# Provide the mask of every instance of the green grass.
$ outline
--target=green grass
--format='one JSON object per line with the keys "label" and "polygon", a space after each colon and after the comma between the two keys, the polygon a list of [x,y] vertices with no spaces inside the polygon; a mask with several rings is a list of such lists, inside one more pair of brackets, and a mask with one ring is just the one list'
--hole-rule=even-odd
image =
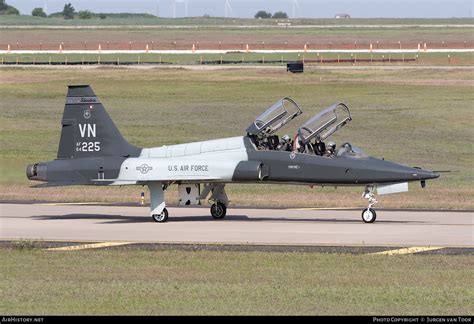
{"label": "green grass", "polygon": [[322,315],[472,315],[473,286],[474,282],[472,256],[382,256],[304,253],[218,252],[140,251],[94,251],[56,252],[40,250],[5,250],[0,250],[0,313],[14,315],[70,315],[74,314],[93,315]]}
{"label": "green grass", "polygon": [[[315,64],[347,65],[353,63],[320,63],[320,60],[355,60],[355,64],[362,65],[385,64],[440,65],[470,65],[474,64],[474,55],[471,53],[419,53],[415,54],[367,53],[304,53],[302,50],[301,53],[263,54],[253,53],[206,54],[20,54],[6,54],[0,56],[0,64],[30,64],[35,63],[37,64],[60,63],[65,65],[73,63],[88,63],[112,62],[120,65],[129,62],[139,64],[153,63],[154,64],[166,63],[186,65],[198,64],[211,61],[218,63],[222,61],[235,61],[235,64],[256,64],[255,61],[262,61],[257,64],[275,65],[286,65],[285,61],[295,61],[304,60],[308,63]],[[371,60],[372,58],[375,62],[357,62],[357,60]],[[397,62],[388,60],[408,60],[405,62]],[[376,62],[378,61],[384,60],[386,62]]]}
{"label": "green grass", "polygon": [[[140,193],[144,188],[135,186],[120,188],[77,187],[44,189],[31,189],[25,175],[26,164],[55,159],[59,139],[60,123],[68,84],[91,84],[125,137],[132,143],[141,147],[150,147],[240,135],[255,117],[281,97],[292,96],[306,113],[283,131],[293,134],[298,126],[317,112],[337,101],[346,102],[352,110],[353,121],[333,138],[339,144],[348,141],[362,148],[369,154],[407,165],[436,170],[455,170],[460,172],[443,174],[440,179],[429,181],[426,189],[421,189],[418,184],[412,184],[409,193],[380,196],[380,207],[474,209],[473,193],[474,169],[472,159],[474,152],[472,125],[474,114],[472,103],[474,99],[472,71],[468,69],[456,70],[309,70],[303,74],[297,75],[274,69],[247,69],[208,71],[190,71],[179,69],[150,69],[144,70],[103,68],[90,70],[2,68],[0,94],[0,199],[74,201],[138,202]],[[228,192],[233,206],[285,206],[332,207],[365,206],[365,200],[360,198],[361,188],[309,188],[304,186],[252,185],[228,185]],[[173,186],[166,197],[169,203],[177,202],[176,192]]]}

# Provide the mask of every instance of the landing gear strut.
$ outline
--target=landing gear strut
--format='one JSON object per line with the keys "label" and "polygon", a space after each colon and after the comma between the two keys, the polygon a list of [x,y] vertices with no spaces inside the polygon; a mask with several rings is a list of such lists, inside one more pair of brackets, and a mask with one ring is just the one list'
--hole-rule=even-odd
{"label": "landing gear strut", "polygon": [[168,185],[160,182],[152,182],[148,184],[150,191],[150,210],[153,221],[160,223],[165,223],[168,219],[168,212],[165,206],[166,206],[164,196],[164,191],[167,189]]}
{"label": "landing gear strut", "polygon": [[374,191],[375,191],[375,187],[373,186],[366,186],[364,193],[363,192],[362,197],[368,200],[369,204],[367,208],[362,211],[362,220],[366,223],[371,223],[375,222],[376,218],[376,213],[374,209],[372,208],[377,202]]}
{"label": "landing gear strut", "polygon": [[200,199],[204,199],[210,194],[209,200],[212,204],[210,210],[211,216],[215,219],[222,219],[226,216],[226,212],[228,204],[229,204],[229,200],[225,191],[225,184],[218,184],[213,183],[205,185],[204,189],[201,194]]}

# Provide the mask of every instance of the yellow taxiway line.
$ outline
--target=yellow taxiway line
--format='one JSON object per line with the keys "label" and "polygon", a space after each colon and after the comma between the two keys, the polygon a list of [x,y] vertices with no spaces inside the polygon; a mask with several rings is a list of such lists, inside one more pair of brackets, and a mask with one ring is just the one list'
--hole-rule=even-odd
{"label": "yellow taxiway line", "polygon": [[74,251],[79,250],[90,249],[101,248],[118,246],[132,244],[131,242],[101,242],[103,243],[85,244],[77,245],[54,248],[52,248],[46,249],[49,251]]}
{"label": "yellow taxiway line", "polygon": [[445,248],[443,247],[432,247],[426,246],[428,247],[410,247],[393,250],[383,251],[381,252],[371,253],[371,255],[397,255],[410,254],[441,249]]}

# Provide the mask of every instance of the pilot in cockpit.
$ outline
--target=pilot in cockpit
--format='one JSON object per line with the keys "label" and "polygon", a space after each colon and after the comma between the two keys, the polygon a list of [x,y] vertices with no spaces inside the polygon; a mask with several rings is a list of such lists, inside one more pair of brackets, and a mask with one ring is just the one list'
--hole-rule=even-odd
{"label": "pilot in cockpit", "polygon": [[282,136],[281,140],[277,147],[277,150],[282,151],[290,151],[292,150],[292,146],[291,139],[289,136],[290,135],[284,134],[286,135]]}
{"label": "pilot in cockpit", "polygon": [[329,142],[327,146],[327,147],[326,151],[325,156],[329,157],[333,157],[335,155],[336,149],[336,144],[333,142]]}
{"label": "pilot in cockpit", "polygon": [[314,154],[321,156],[323,156],[326,151],[326,146],[324,142],[320,140],[320,139],[318,136],[317,138],[314,144],[313,143],[313,148]]}

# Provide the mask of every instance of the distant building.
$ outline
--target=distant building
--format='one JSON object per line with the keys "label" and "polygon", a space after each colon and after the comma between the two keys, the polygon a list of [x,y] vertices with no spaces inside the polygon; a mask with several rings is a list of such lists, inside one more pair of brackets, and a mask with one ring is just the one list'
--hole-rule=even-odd
{"label": "distant building", "polygon": [[334,18],[339,19],[349,19],[352,17],[348,14],[336,14],[334,17]]}

